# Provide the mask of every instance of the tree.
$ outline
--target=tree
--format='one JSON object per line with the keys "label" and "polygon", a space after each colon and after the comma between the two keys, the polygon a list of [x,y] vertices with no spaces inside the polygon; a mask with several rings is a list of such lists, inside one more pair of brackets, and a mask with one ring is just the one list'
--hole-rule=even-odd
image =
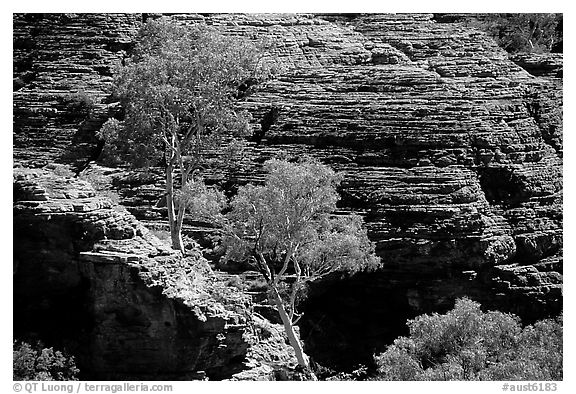
{"label": "tree", "polygon": [[478,303],[464,298],[457,300],[454,309],[446,314],[423,315],[409,321],[410,336],[398,338],[385,352],[375,357],[378,368],[378,378],[385,380],[562,380],[562,321],[561,317],[556,320],[548,319],[523,328],[517,316],[493,311],[483,313]]}
{"label": "tree", "polygon": [[165,167],[165,192],[172,245],[174,249],[184,251],[181,232],[186,206],[175,186],[179,183],[184,192],[199,176],[215,155],[227,148],[234,147],[235,138],[247,134],[249,130],[249,113],[235,109],[235,103],[241,90],[244,95],[246,87],[266,77],[263,64],[263,56],[254,44],[244,39],[226,37],[209,27],[185,27],[161,20],[147,22],[140,31],[138,42],[131,59],[115,74],[115,91],[123,107],[125,115],[122,123],[112,119],[103,126],[100,135],[121,151],[126,152],[133,165],[143,167],[152,165],[162,160]]}
{"label": "tree", "polygon": [[[307,160],[297,163],[275,160],[270,160],[263,165],[267,173],[264,185],[247,185],[240,188],[231,203],[231,211],[226,215],[227,227],[224,243],[226,248],[225,260],[239,261],[247,260],[260,271],[268,285],[270,294],[282,321],[290,344],[294,348],[299,365],[308,369],[309,362],[294,328],[300,316],[296,310],[297,297],[308,283],[335,272],[353,272],[379,267],[380,260],[374,254],[374,245],[369,241],[360,216],[354,215],[337,217],[333,215],[338,197],[336,188],[341,179],[331,169],[315,161]],[[287,295],[283,297],[281,293],[284,286],[288,287]]]}

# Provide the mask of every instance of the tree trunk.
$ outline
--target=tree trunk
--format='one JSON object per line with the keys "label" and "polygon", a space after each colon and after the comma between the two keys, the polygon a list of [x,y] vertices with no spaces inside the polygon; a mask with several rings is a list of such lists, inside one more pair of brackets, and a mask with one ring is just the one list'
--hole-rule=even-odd
{"label": "tree trunk", "polygon": [[184,254],[184,249],[182,237],[182,232],[183,222],[185,211],[185,207],[181,205],[178,207],[178,211],[175,226],[175,233],[177,234],[178,240],[178,245],[179,245],[178,249]]}
{"label": "tree trunk", "polygon": [[286,311],[282,300],[279,294],[277,288],[273,284],[269,283],[271,285],[272,289],[273,298],[284,326],[290,345],[294,348],[298,364],[306,369],[309,369],[309,361],[307,356],[304,352],[300,341],[295,331],[291,321]]}
{"label": "tree trunk", "polygon": [[173,170],[173,165],[171,162],[166,165],[166,199],[168,215],[172,246],[173,249],[178,250],[184,253],[184,248],[182,239],[181,230],[182,225],[176,216],[174,202]]}

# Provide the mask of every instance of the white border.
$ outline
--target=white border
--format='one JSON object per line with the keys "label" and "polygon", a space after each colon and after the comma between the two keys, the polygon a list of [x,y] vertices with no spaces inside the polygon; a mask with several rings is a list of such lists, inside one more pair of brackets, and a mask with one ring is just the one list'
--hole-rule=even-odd
{"label": "white border", "polygon": [[[474,2],[466,1],[370,1],[360,0],[348,1],[276,0],[260,1],[250,0],[228,1],[212,0],[204,3],[197,0],[181,1],[123,1],[119,0],[75,1],[50,0],[40,1],[3,2],[0,23],[2,46],[6,58],[2,63],[2,107],[3,130],[0,134],[1,157],[2,164],[0,172],[2,183],[8,191],[12,180],[12,88],[10,84],[13,66],[8,56],[12,47],[12,13],[29,12],[297,12],[301,13],[316,12],[494,12],[564,12],[564,109],[564,141],[564,259],[567,263],[564,267],[564,308],[565,355],[564,382],[559,383],[559,392],[573,392],[574,374],[574,341],[570,333],[574,332],[573,306],[574,250],[572,238],[574,234],[574,207],[570,202],[574,197],[574,175],[576,168],[574,150],[574,66],[574,18],[567,1],[519,1],[487,0]],[[319,388],[314,383],[278,382],[267,383],[253,382],[172,382],[175,393],[188,393],[197,390],[219,391],[223,390],[256,393],[273,391],[292,394],[296,390],[334,390],[348,392],[359,389],[381,393],[414,392],[463,393],[500,393],[502,384],[498,382],[322,382]],[[4,257],[2,266],[3,296],[5,323],[2,327],[2,339],[0,343],[0,362],[3,392],[12,392],[12,334],[12,267],[11,263],[12,247],[12,225],[11,192],[1,194],[2,223],[0,237]]]}

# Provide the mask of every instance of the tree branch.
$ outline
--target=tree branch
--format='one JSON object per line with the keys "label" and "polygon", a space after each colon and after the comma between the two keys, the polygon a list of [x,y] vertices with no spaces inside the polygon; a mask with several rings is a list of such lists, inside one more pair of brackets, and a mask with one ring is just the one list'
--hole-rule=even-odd
{"label": "tree branch", "polygon": [[259,263],[262,268],[261,268],[265,277],[265,279],[269,284],[274,282],[273,281],[274,279],[272,273],[269,268],[268,264],[265,258],[262,253],[263,252],[258,252]]}
{"label": "tree branch", "polygon": [[304,315],[304,313],[300,314],[296,314],[296,313],[294,314],[298,316],[297,317],[294,321],[293,319],[292,324],[295,325],[296,325]]}
{"label": "tree branch", "polygon": [[286,253],[286,254],[282,268],[278,274],[275,279],[274,284],[277,285],[279,281],[285,273],[288,267],[290,260],[291,259],[294,252],[294,249],[291,243],[290,245]]}

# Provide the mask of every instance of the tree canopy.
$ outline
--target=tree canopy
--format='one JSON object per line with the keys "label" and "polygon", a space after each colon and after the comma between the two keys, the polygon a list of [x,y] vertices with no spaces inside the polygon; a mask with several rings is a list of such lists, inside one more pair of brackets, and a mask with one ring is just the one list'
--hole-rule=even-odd
{"label": "tree canopy", "polygon": [[335,271],[353,272],[377,266],[379,259],[374,256],[374,245],[369,241],[361,218],[357,215],[333,216],[339,196],[336,189],[341,177],[328,167],[309,159],[300,163],[292,163],[280,160],[271,160],[265,163],[264,168],[267,173],[264,185],[247,185],[239,189],[231,204],[231,212],[226,216],[231,226],[231,234],[226,237],[227,253],[225,258],[231,260],[251,259],[258,268],[266,260],[272,281],[277,275],[274,269],[280,269],[279,273],[284,274],[288,268],[288,264],[292,263],[294,272],[300,271],[309,281]]}
{"label": "tree canopy", "polygon": [[144,25],[139,34],[133,56],[115,74],[116,94],[120,100],[125,113],[122,132],[118,139],[130,153],[134,164],[141,166],[163,157],[165,147],[178,146],[182,155],[190,156],[192,167],[197,168],[213,146],[224,135],[242,136],[248,133],[250,115],[245,111],[238,110],[235,105],[239,87],[248,80],[258,81],[267,77],[261,52],[254,43],[241,37],[228,37],[207,26],[182,26],[162,19],[158,21],[150,21]]}

